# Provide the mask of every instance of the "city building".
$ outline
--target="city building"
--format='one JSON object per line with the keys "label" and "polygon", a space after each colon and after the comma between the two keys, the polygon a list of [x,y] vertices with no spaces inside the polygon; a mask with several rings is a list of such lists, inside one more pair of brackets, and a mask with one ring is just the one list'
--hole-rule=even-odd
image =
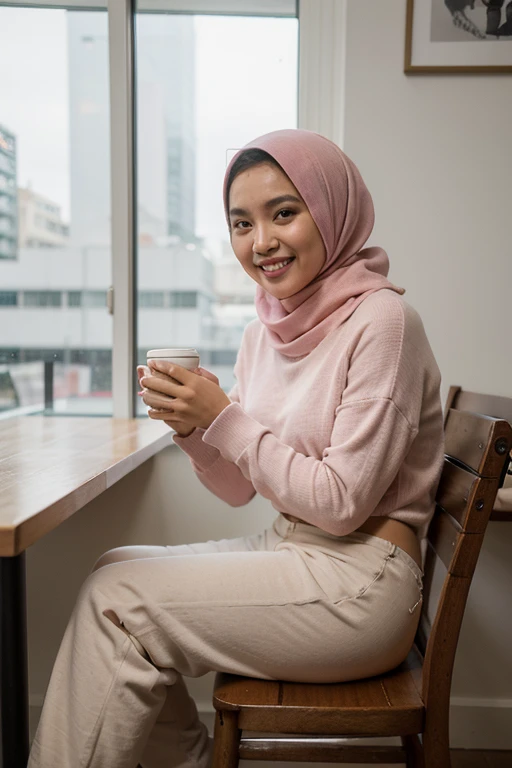
{"label": "city building", "polygon": [[0,124],[0,259],[15,259],[17,255],[17,223],[16,172],[16,137]]}
{"label": "city building", "polygon": [[18,230],[19,248],[48,247],[61,247],[69,244],[69,226],[62,221],[61,208],[54,202],[28,188],[18,188]]}
{"label": "city building", "polygon": [[[111,388],[112,360],[112,318],[107,309],[107,290],[111,283],[111,262],[109,248],[67,248],[20,248],[18,261],[0,263],[0,365],[46,361],[86,366],[90,369],[90,393],[108,393]],[[240,320],[233,322],[217,316],[217,298],[214,291],[215,266],[204,249],[196,245],[179,243],[170,247],[139,247],[140,279],[138,289],[138,362],[144,362],[148,349],[162,347],[197,347],[201,356],[201,362],[218,376],[223,387],[229,389],[233,382],[233,367],[243,327]]]}
{"label": "city building", "polygon": [[[193,18],[185,15],[137,14],[136,30],[137,40],[137,180],[139,241],[149,245],[164,236],[177,235],[185,242],[193,241],[195,236],[195,77],[194,68],[195,46]],[[107,13],[70,11],[67,13],[69,69],[71,222],[70,229],[72,246],[102,246],[110,244],[110,123],[108,80],[108,42]]]}

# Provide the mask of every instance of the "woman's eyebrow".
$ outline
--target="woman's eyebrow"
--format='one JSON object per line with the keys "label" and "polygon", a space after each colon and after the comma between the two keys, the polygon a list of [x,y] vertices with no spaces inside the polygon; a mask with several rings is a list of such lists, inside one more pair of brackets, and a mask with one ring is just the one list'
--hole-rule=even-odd
{"label": "woman's eyebrow", "polygon": [[[277,205],[288,202],[301,203],[302,201],[301,199],[291,194],[286,194],[271,199],[264,203],[264,207],[268,209],[272,208]],[[230,215],[235,216],[241,216],[248,215],[248,211],[242,208],[230,208]]]}

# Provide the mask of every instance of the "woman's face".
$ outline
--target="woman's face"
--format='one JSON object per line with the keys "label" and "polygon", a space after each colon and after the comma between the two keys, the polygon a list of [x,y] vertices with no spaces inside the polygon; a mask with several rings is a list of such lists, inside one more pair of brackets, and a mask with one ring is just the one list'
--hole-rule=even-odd
{"label": "woman's face", "polygon": [[286,174],[278,167],[269,163],[261,163],[238,174],[231,185],[229,200],[229,215],[231,230],[231,240],[234,253],[246,272],[269,293],[277,299],[284,299],[298,292],[315,278],[325,262],[326,252],[320,233],[304,201]]}

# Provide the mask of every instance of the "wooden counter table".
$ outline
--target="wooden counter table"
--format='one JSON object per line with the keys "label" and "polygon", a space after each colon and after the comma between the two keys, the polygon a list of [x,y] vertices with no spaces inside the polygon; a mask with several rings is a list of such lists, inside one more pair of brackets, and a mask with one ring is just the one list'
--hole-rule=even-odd
{"label": "wooden counter table", "polygon": [[120,419],[91,417],[39,416],[13,417],[0,422],[0,764],[6,768],[26,768],[29,747],[28,726],[28,693],[25,580],[25,550],[150,457],[172,443],[172,433],[165,425],[146,419]]}

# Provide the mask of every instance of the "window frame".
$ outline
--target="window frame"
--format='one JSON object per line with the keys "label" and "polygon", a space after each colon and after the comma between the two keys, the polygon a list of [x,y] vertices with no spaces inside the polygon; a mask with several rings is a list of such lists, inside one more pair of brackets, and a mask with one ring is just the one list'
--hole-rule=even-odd
{"label": "window frame", "polygon": [[[112,230],[111,246],[113,303],[112,378],[113,418],[131,418],[136,415],[136,383],[135,379],[137,306],[136,299],[136,153],[136,126],[134,56],[135,0],[49,0],[0,0],[0,5],[42,8],[58,8],[80,10],[106,10],[108,14],[110,85],[111,226]],[[297,0],[299,29],[298,127],[320,132],[343,147],[343,118],[342,107],[344,99],[347,0]],[[219,14],[255,15],[292,16],[290,10],[295,4],[294,0],[236,0],[139,0],[140,12],[155,12]]]}

